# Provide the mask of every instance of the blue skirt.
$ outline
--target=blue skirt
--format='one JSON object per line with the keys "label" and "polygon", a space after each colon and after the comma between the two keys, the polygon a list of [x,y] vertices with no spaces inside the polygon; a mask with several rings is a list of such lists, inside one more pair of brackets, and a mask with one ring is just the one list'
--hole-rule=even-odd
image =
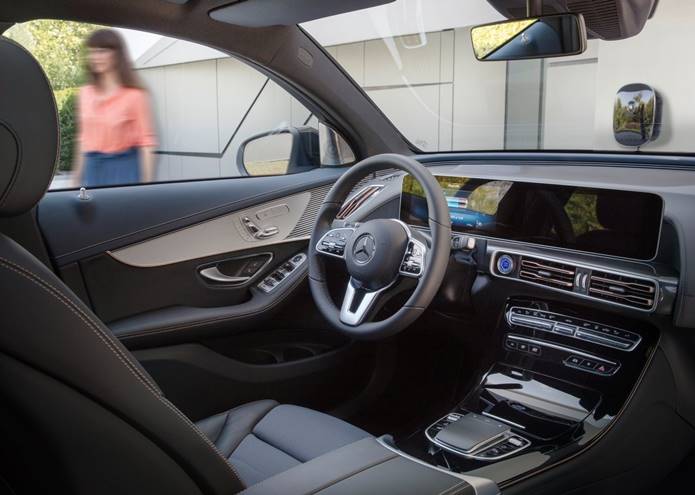
{"label": "blue skirt", "polygon": [[85,153],[85,162],[83,182],[85,187],[89,187],[115,185],[136,184],[140,182],[140,169],[138,152],[137,148],[132,148],[123,152],[113,153],[89,152]]}

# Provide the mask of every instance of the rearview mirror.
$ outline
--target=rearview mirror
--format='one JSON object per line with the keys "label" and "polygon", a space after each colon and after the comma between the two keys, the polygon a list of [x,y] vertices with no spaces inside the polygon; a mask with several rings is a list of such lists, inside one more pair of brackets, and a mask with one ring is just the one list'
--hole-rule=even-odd
{"label": "rearview mirror", "polygon": [[578,14],[561,14],[557,15],[520,19],[472,27],[471,33],[472,43],[475,56],[479,61],[498,61],[553,57],[575,55],[580,54],[585,51],[587,43],[587,35],[583,16]]}

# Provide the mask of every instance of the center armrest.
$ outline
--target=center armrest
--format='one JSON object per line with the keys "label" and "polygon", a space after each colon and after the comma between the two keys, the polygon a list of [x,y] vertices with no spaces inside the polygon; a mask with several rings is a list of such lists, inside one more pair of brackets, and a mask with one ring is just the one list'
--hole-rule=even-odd
{"label": "center armrest", "polygon": [[[370,437],[358,441],[326,454],[269,478],[244,490],[243,495],[264,495],[280,493],[287,495],[305,495],[310,494],[333,495],[364,493],[378,493],[382,495],[437,495],[443,492],[449,494],[484,495],[462,477],[414,460],[384,445],[382,440]],[[496,486],[490,481],[484,492],[485,495],[498,493]]]}

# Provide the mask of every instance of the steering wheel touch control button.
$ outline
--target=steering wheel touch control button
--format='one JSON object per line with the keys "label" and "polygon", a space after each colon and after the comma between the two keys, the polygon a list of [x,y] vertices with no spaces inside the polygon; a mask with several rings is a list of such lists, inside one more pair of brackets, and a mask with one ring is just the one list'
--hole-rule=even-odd
{"label": "steering wheel touch control button", "polygon": [[351,238],[355,229],[349,228],[332,229],[322,237],[317,244],[316,249],[320,253],[340,258],[344,258],[345,254],[345,250],[348,242]]}
{"label": "steering wheel touch control button", "polygon": [[399,272],[401,275],[414,277],[418,277],[422,274],[426,250],[425,245],[416,239],[411,238],[408,243],[407,249],[401,264]]}
{"label": "steering wheel touch control button", "polygon": [[504,254],[497,259],[497,263],[496,265],[498,270],[500,274],[505,275],[509,275],[514,271],[515,267],[515,263],[513,258],[510,255]]}

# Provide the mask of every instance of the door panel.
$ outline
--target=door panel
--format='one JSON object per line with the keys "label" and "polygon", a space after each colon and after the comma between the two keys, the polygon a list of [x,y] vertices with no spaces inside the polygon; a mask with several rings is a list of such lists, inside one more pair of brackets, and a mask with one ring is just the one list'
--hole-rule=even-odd
{"label": "door panel", "polygon": [[[342,170],[321,169],[296,175],[105,188],[88,191],[90,200],[79,200],[75,191],[49,192],[39,206],[38,220],[52,258],[64,280],[86,301],[122,342],[134,352],[172,401],[193,417],[199,418],[253,399],[272,398],[327,409],[343,403],[369,384],[376,360],[369,346],[355,346],[330,330],[313,305],[308,289],[306,259],[296,257],[305,252],[318,209],[330,187]],[[284,270],[269,290],[265,283],[280,269]],[[213,268],[213,279],[200,272]]]}
{"label": "door panel", "polygon": [[311,235],[308,224],[312,212],[318,209],[329,187],[324,186],[315,189],[284,197],[188,227],[110,252],[111,256],[122,263],[133,266],[144,267],[155,267],[222,253],[226,253],[285,242],[289,240],[304,239]]}
{"label": "door panel", "polygon": [[[285,265],[306,247],[317,212],[330,186],[327,182],[341,172],[331,169],[321,169],[309,173],[278,177],[263,177],[129,187],[102,188],[89,192],[90,200],[77,199],[74,192],[50,192],[40,204],[38,219],[54,261],[78,293],[85,294],[94,311],[122,339],[135,346],[155,346],[192,341],[202,335],[237,332],[257,324],[282,302],[306,276],[306,266]],[[224,283],[201,276],[201,270],[235,265],[234,259],[261,255],[270,256],[270,261],[261,265],[242,283]],[[283,266],[289,267],[279,274],[287,279],[263,283],[266,289],[272,283],[272,290],[262,290],[257,283]]]}
{"label": "door panel", "polygon": [[79,200],[76,191],[50,191],[41,201],[38,208],[38,220],[54,261],[59,266],[110,250],[114,250],[167,233],[253,206],[333,183],[342,173],[344,169],[322,168],[294,175],[263,177],[251,177],[119,187],[100,188],[87,191],[90,200]]}
{"label": "door panel", "polygon": [[[103,254],[80,262],[83,277],[95,311],[104,322],[116,328],[118,321],[169,307],[185,307],[210,308],[237,305],[248,301],[252,298],[251,289],[271,270],[305,248],[307,241],[296,241],[252,250],[238,251],[156,267],[137,267],[123,264],[108,254]],[[250,280],[240,284],[217,283],[201,276],[200,271],[212,264],[222,264],[232,260],[266,253],[272,256],[269,264],[263,266]]]}
{"label": "door panel", "polygon": [[[197,270],[201,262],[207,264],[211,258],[186,262],[169,267],[142,268],[114,266],[115,262],[106,255],[84,263],[84,273],[88,289],[98,314],[104,314],[111,317],[108,323],[112,331],[130,347],[148,347],[195,341],[204,337],[233,334],[258,327],[274,313],[306,278],[306,263],[302,264],[275,286],[271,294],[260,290],[257,283],[241,287],[218,287],[202,280]],[[255,279],[260,282],[282,265],[306,249],[306,242],[296,242],[291,244],[275,246],[272,251],[274,261]]]}

